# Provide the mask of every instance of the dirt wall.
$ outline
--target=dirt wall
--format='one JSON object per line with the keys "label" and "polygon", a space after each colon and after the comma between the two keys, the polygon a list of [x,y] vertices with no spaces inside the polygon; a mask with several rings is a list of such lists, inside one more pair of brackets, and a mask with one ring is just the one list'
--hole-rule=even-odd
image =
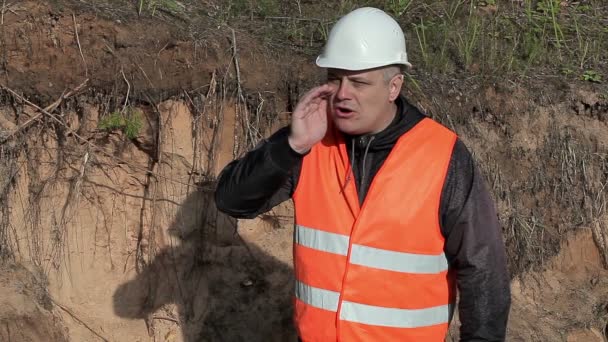
{"label": "dirt wall", "polygon": [[[223,166],[289,120],[289,112],[303,91],[319,80],[320,74],[303,55],[263,51],[257,38],[245,30],[234,31],[203,18],[187,30],[164,16],[158,18],[107,9],[107,14],[72,1],[42,2],[24,1],[4,13],[2,28],[2,69],[0,102],[0,255],[8,265],[0,278],[0,298],[7,310],[0,309],[1,339],[72,341],[294,341],[291,319],[293,213],[289,202],[254,220],[237,221],[218,212],[212,201],[214,181]],[[406,97],[428,114],[457,132],[473,153],[496,200],[508,250],[513,296],[509,341],[601,341],[606,334],[608,295],[606,276],[608,216],[606,212],[608,175],[608,103],[601,86],[544,79],[517,82],[467,78],[458,79],[419,72],[422,83],[406,82]],[[457,340],[457,322],[449,338]]]}

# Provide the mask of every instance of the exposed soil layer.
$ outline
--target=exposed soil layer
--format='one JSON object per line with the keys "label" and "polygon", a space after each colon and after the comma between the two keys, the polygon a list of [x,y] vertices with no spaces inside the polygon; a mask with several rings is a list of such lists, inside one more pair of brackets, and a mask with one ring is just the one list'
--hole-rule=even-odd
{"label": "exposed soil layer", "polygon": [[[44,2],[23,0],[3,7],[0,37],[0,216],[0,341],[295,341],[291,318],[293,209],[288,202],[253,220],[237,221],[218,212],[212,200],[215,179],[223,166],[289,121],[289,115],[299,96],[325,76],[315,67],[309,50],[319,47],[323,26],[303,35],[304,26],[288,26],[282,17],[260,19],[258,12],[238,17],[220,2],[203,1],[193,10],[180,2],[166,1],[183,9],[144,6],[141,16],[135,4],[59,0]],[[410,71],[404,93],[419,108],[458,133],[470,149],[496,201],[508,251],[513,295],[509,341],[604,341],[608,322],[608,212],[608,90],[605,84],[569,79],[541,68],[535,76],[510,77],[477,73],[484,66],[457,67],[463,62],[455,59],[448,74],[421,67]],[[302,1],[304,13],[321,17],[329,4]],[[422,54],[408,25],[413,56]],[[491,16],[496,7],[482,6],[481,16]],[[218,19],[223,13],[232,15],[230,22]],[[599,60],[595,65],[598,72],[607,74]],[[449,338],[457,341],[457,322]],[[299,1],[284,5],[294,10]]]}

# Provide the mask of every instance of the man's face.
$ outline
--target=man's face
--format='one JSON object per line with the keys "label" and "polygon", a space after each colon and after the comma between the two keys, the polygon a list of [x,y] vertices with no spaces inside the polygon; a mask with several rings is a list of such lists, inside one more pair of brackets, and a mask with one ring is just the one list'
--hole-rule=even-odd
{"label": "man's face", "polygon": [[347,134],[356,135],[379,132],[388,126],[394,117],[395,111],[393,102],[398,95],[402,84],[402,76],[396,76],[387,81],[384,68],[359,71],[351,71],[339,69],[328,69],[328,83],[332,89],[332,93],[329,103],[329,112],[338,129]]}

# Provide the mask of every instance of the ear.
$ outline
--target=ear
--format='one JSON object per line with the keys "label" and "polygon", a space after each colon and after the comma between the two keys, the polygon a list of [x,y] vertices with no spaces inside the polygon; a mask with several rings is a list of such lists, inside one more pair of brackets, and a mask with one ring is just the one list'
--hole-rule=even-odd
{"label": "ear", "polygon": [[400,93],[404,82],[404,76],[403,74],[399,74],[394,76],[391,80],[389,84],[389,101],[392,102],[396,100]]}

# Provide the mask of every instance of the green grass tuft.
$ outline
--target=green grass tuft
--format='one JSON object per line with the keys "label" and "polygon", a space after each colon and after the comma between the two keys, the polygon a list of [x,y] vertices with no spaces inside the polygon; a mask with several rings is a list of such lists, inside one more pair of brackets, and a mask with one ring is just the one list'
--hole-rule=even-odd
{"label": "green grass tuft", "polygon": [[141,117],[136,111],[128,110],[126,115],[118,111],[113,112],[107,115],[100,120],[98,126],[102,130],[109,131],[120,130],[124,133],[127,138],[132,139],[136,138],[139,134],[143,126],[143,122]]}

